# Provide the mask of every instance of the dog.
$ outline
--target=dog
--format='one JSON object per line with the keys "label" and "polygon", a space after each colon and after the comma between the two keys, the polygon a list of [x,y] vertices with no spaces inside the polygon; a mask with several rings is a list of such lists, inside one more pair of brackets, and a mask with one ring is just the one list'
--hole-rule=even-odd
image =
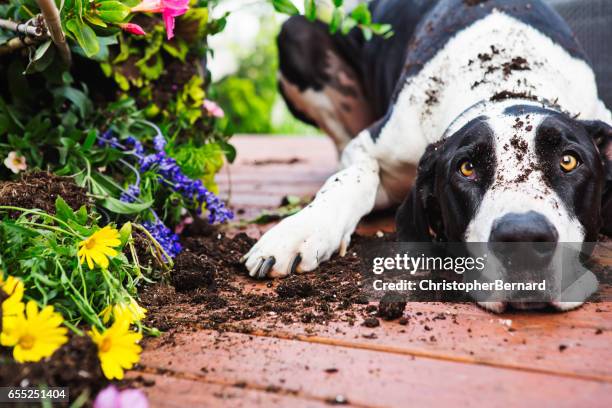
{"label": "dog", "polygon": [[[368,3],[374,22],[391,24],[394,36],[366,41],[358,29],[345,36],[329,34],[327,25],[294,16],[284,23],[278,38],[280,63],[279,88],[295,117],[321,128],[332,138],[340,153],[342,170],[330,177],[310,204],[263,235],[243,258],[251,277],[283,277],[295,272],[312,271],[338,251],[343,256],[359,220],[371,211],[399,205],[396,221],[400,241],[511,242],[587,243],[596,241],[599,233],[612,233],[612,115],[598,96],[595,76],[581,47],[564,20],[541,0],[382,0]],[[593,275],[577,302],[550,302],[559,311],[577,307],[598,287]],[[504,302],[481,302],[486,309],[501,313],[508,305]]]}

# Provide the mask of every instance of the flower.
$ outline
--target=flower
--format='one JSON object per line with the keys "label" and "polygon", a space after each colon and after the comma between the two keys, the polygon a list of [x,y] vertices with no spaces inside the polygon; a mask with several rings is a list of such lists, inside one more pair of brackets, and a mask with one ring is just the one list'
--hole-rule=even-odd
{"label": "flower", "polygon": [[218,118],[223,118],[225,115],[223,109],[215,102],[205,99],[203,103],[203,106],[210,116]]}
{"label": "flower", "polygon": [[161,13],[166,27],[168,41],[174,37],[175,18],[186,13],[189,8],[189,0],[143,0],[141,3],[131,9],[132,12]]}
{"label": "flower", "polygon": [[132,34],[139,35],[146,35],[146,33],[142,27],[137,24],[133,23],[121,23],[123,24],[119,24],[119,26],[122,30]]}
{"label": "flower", "polygon": [[24,291],[24,286],[22,281],[9,275],[5,281],[0,274],[0,287],[9,297],[2,302],[2,324],[1,326],[3,331],[7,331],[14,326],[14,322],[19,318],[23,316],[25,306],[22,302]]}
{"label": "flower", "polygon": [[94,328],[88,333],[98,348],[98,356],[100,360],[103,373],[109,379],[123,379],[124,375],[124,370],[132,368],[139,360],[139,355],[143,349],[137,344],[141,339],[143,334],[136,332],[130,331],[130,320],[124,315],[119,316],[115,316],[115,321],[111,327],[101,332]]}
{"label": "flower", "polygon": [[93,408],[148,408],[149,406],[148,401],[145,395],[141,390],[133,389],[127,389],[120,392],[113,384],[100,391],[93,404]]}
{"label": "flower", "polygon": [[148,221],[143,223],[143,227],[151,234],[169,256],[173,258],[181,252],[182,247],[179,241],[179,237],[159,220],[154,223]]}
{"label": "flower", "polygon": [[120,245],[120,233],[115,229],[107,226],[96,232],[86,239],[78,244],[80,248],[78,254],[81,264],[83,264],[86,260],[90,269],[94,269],[94,263],[103,268],[104,269],[108,268],[109,264],[108,257],[114,257],[119,253],[114,248]]}
{"label": "flower", "polygon": [[27,362],[36,362],[42,359],[50,356],[61,346],[67,342],[67,329],[59,326],[63,323],[63,318],[59,313],[55,312],[53,306],[46,306],[39,313],[37,303],[31,300],[26,304],[26,314],[16,318],[9,329],[3,331],[0,335],[0,344],[4,346],[13,347],[13,356],[16,361],[20,363]]}
{"label": "flower", "polygon": [[159,152],[163,152],[165,148],[167,143],[163,135],[158,135],[153,138],[154,149]]}
{"label": "flower", "polygon": [[[140,172],[154,171],[158,174],[160,182],[182,196],[188,208],[195,209],[198,214],[202,213],[204,207],[208,212],[208,219],[210,223],[221,223],[233,218],[233,214],[216,195],[209,191],[200,180],[195,180],[186,176],[176,161],[165,152],[166,141],[157,127],[158,135],[154,137],[153,143],[156,153],[145,155],[142,143],[132,136],[125,139],[125,145],[121,145],[117,139],[110,132],[106,132],[99,137],[98,142],[99,146],[109,146],[124,151],[137,158]],[[129,195],[121,194],[124,199],[129,199]],[[135,186],[139,184],[137,179]],[[136,174],[138,180],[140,175]]]}
{"label": "flower", "polygon": [[137,199],[141,193],[139,185],[135,184],[131,185],[129,185],[127,189],[123,192],[121,193],[120,197],[120,201],[128,203],[134,203]]}
{"label": "flower", "polygon": [[16,151],[11,151],[8,155],[4,161],[4,165],[9,169],[15,174],[17,174],[21,171],[23,171],[27,169],[26,157],[20,156]]}
{"label": "flower", "polygon": [[115,316],[115,319],[126,318],[132,323],[140,321],[146,317],[147,310],[139,305],[134,298],[130,297],[128,302],[123,302],[108,306],[102,311],[101,316],[104,324],[110,321],[111,316]]}

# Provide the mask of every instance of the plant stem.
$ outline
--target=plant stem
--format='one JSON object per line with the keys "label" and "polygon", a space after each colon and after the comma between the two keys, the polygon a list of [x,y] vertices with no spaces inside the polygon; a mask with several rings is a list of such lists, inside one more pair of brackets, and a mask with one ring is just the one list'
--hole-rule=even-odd
{"label": "plant stem", "polygon": [[62,59],[67,66],[70,66],[71,62],[71,53],[67,43],[66,38],[62,30],[61,24],[60,15],[54,0],[35,0],[40,8],[51,37],[59,52]]}
{"label": "plant stem", "polygon": [[12,31],[34,37],[40,37],[44,35],[44,32],[41,27],[22,23],[17,23],[13,21],[4,19],[0,19],[0,28]]}
{"label": "plant stem", "polygon": [[13,52],[38,43],[39,42],[31,37],[23,37],[25,38],[18,37],[14,37],[9,40],[5,43],[0,46],[0,56],[3,55],[9,54]]}

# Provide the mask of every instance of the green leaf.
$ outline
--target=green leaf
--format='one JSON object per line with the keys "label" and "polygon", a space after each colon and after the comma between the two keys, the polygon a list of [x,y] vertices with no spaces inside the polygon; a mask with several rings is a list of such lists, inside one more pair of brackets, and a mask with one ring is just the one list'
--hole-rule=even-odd
{"label": "green leaf", "polygon": [[130,13],[130,8],[118,1],[106,1],[99,4],[97,10],[98,14],[101,19],[107,22],[114,23],[119,23],[123,21]]}
{"label": "green leaf", "polygon": [[68,220],[72,220],[77,219],[73,210],[72,210],[61,196],[58,196],[55,203],[56,212],[56,216],[61,220],[67,222]]}
{"label": "green leaf", "polygon": [[366,3],[360,3],[351,13],[351,17],[359,24],[368,25],[371,23],[371,14]]}
{"label": "green leaf", "polygon": [[30,61],[24,73],[28,74],[45,71],[53,61],[55,53],[55,48],[50,46],[53,43],[50,39],[37,47],[35,51],[30,53]]}
{"label": "green leaf", "polygon": [[311,21],[315,21],[317,17],[317,11],[315,3],[315,0],[304,0],[304,8],[305,12],[304,13],[307,19]]}
{"label": "green leaf", "polygon": [[333,0],[333,3],[336,8],[338,8],[342,6],[343,4],[343,0]]}
{"label": "green leaf", "polygon": [[136,214],[146,210],[153,204],[153,200],[143,203],[126,203],[112,197],[108,197],[101,200],[100,203],[103,207],[117,214],[122,214],[127,215],[132,214]]}
{"label": "green leaf", "polygon": [[95,129],[91,129],[88,133],[86,138],[82,145],[82,150],[84,151],[88,151],[92,147],[95,142],[97,138],[98,133]]}
{"label": "green leaf", "polygon": [[330,20],[329,29],[332,34],[333,34],[337,33],[342,23],[344,17],[343,12],[341,8],[336,8],[333,12],[331,22]]}
{"label": "green leaf", "polygon": [[84,118],[91,112],[93,111],[93,105],[91,101],[85,93],[77,89],[67,86],[59,87],[53,90],[53,93],[56,98],[63,98],[68,100],[74,104],[78,108],[80,116]]}
{"label": "green leaf", "polygon": [[88,206],[84,205],[75,213],[76,219],[76,220],[80,225],[84,225],[87,223],[88,217],[87,207]]}
{"label": "green leaf", "polygon": [[272,4],[275,10],[281,13],[291,15],[295,15],[299,14],[299,11],[295,6],[290,0],[272,0]]}
{"label": "green leaf", "polygon": [[100,48],[96,35],[92,28],[75,18],[66,22],[66,28],[72,34],[87,56],[91,57],[99,52]]}
{"label": "green leaf", "polygon": [[229,163],[233,163],[237,155],[237,151],[235,147],[229,143],[225,141],[219,141],[218,143],[222,149]]}

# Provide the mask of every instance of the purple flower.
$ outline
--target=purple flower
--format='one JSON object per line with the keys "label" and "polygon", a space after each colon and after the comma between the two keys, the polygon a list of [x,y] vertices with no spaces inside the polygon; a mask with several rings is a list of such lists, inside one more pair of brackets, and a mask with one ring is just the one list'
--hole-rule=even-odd
{"label": "purple flower", "polygon": [[159,152],[163,152],[165,148],[167,143],[162,134],[155,136],[153,140],[154,149]]}
{"label": "purple flower", "polygon": [[[138,162],[140,172],[155,171],[159,177],[160,182],[174,191],[182,195],[188,207],[196,210],[197,214],[201,214],[204,206],[208,212],[208,219],[210,223],[221,223],[233,218],[233,214],[218,197],[208,190],[200,180],[191,179],[185,175],[176,160],[166,154],[165,149],[167,142],[156,126],[150,124],[159,131],[152,141],[156,153],[145,155],[142,143],[132,136],[125,139],[125,147],[118,143],[117,138],[111,136],[110,130],[101,136],[98,142],[125,151],[131,149]],[[122,201],[129,202],[140,194],[134,194],[128,190],[121,197]],[[138,183],[131,187],[138,187]]]}
{"label": "purple flower", "polygon": [[120,197],[120,201],[122,201],[128,203],[133,203],[136,201],[140,194],[140,190],[139,185],[135,184],[128,186],[127,190],[121,193]]}
{"label": "purple flower", "polygon": [[127,389],[120,392],[113,384],[100,391],[93,404],[93,408],[148,408],[149,406],[148,401],[145,395],[141,390],[133,389]]}
{"label": "purple flower", "polygon": [[147,221],[143,223],[143,227],[154,237],[169,256],[173,258],[177,256],[181,251],[182,247],[179,241],[179,237],[174,233],[159,220],[155,222],[149,222]]}

